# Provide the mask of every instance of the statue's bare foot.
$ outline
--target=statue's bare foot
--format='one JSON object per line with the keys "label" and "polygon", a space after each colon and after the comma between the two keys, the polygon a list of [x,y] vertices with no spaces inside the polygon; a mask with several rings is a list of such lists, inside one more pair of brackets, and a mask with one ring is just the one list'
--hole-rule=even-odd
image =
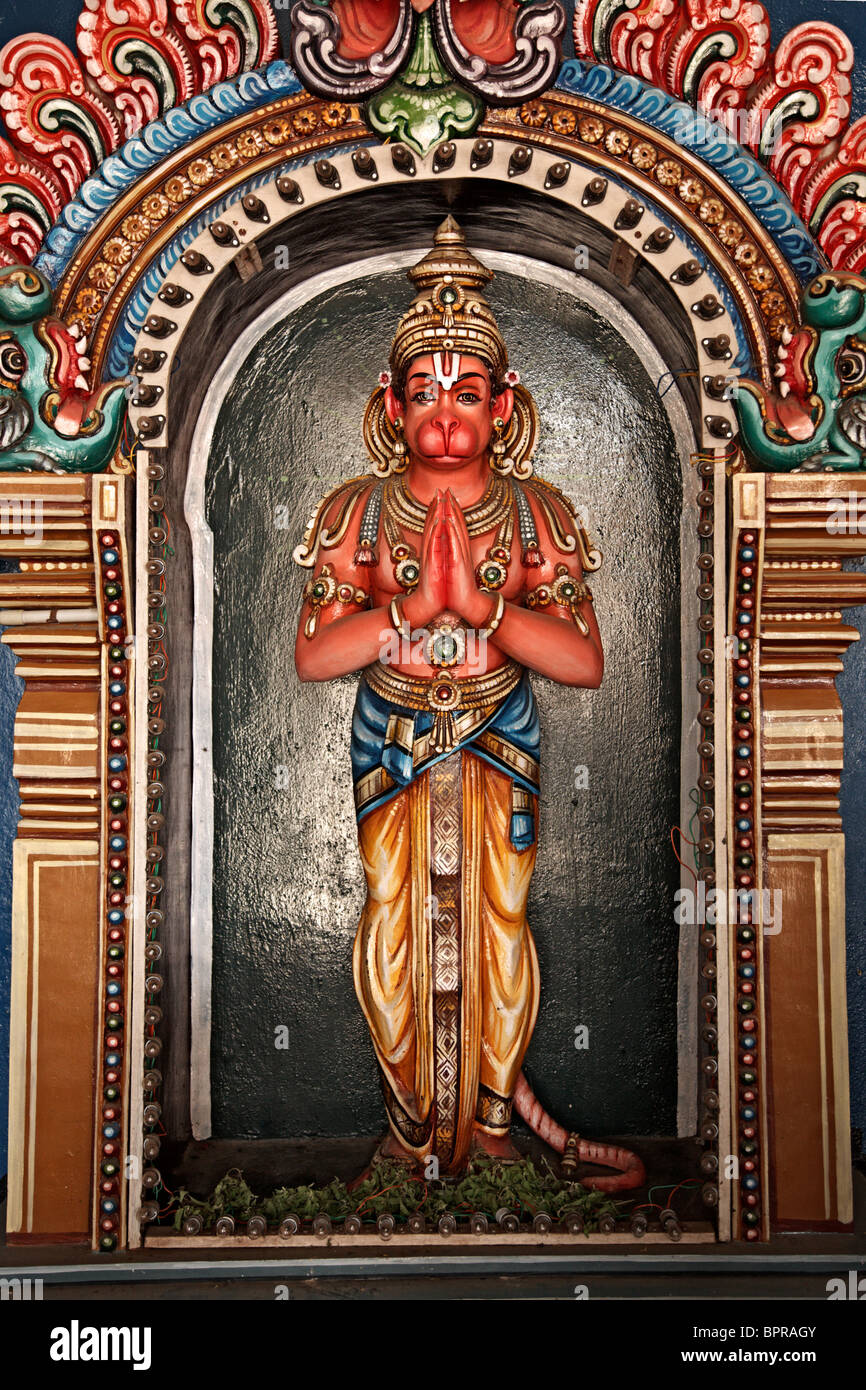
{"label": "statue's bare foot", "polygon": [[414,1168],[418,1162],[417,1157],[405,1148],[390,1131],[380,1145],[374,1158],[374,1163],[377,1157],[384,1158],[389,1158],[404,1162],[410,1165]]}
{"label": "statue's bare foot", "polygon": [[483,1130],[476,1128],[473,1134],[472,1145],[472,1153],[484,1152],[491,1157],[499,1159],[507,1163],[518,1162],[521,1158],[521,1154],[511,1140],[510,1135],[493,1135]]}
{"label": "statue's bare foot", "polygon": [[351,1192],[369,1178],[374,1168],[384,1159],[394,1160],[405,1163],[412,1171],[416,1168],[418,1161],[414,1155],[403,1147],[390,1131],[378,1146],[369,1165],[364,1169],[360,1175],[347,1184],[347,1191]]}

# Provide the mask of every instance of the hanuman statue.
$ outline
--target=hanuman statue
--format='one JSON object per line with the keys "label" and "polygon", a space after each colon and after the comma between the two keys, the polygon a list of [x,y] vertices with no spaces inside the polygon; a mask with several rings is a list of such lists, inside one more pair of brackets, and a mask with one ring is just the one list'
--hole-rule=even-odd
{"label": "hanuman statue", "polygon": [[374,471],[337,486],[319,505],[294,559],[314,572],[306,586],[294,658],[301,681],[322,681],[360,671],[350,742],[355,805],[367,894],[354,945],[354,981],[379,1065],[390,1129],[378,1153],[424,1164],[435,1154],[442,1173],[459,1172],[478,1149],[508,1161],[519,1156],[509,1137],[513,1105],[555,1148],[631,1171],[593,1184],[635,1186],[643,1167],[630,1154],[570,1137],[545,1114],[520,1073],[539,1005],[539,969],[525,910],[538,845],[539,725],[529,669],[567,685],[598,688],[603,674],[602,643],[584,575],[601,563],[567,498],[532,473],[530,458],[538,436],[537,407],[508,364],[507,349],[483,290],[494,275],[468,249],[458,224],[449,216],[438,229],[432,250],[408,272],[417,294],[397,327],[389,363],[367,405],[363,433]]}

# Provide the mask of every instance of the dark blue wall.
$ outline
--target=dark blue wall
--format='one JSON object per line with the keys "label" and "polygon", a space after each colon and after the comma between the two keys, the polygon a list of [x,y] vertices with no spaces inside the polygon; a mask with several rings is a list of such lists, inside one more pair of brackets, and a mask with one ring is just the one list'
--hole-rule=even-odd
{"label": "dark blue wall", "polygon": [[[866,646],[862,644],[852,651],[839,685],[846,709],[846,772],[843,784],[843,810],[847,835],[849,986],[853,1125],[866,1129],[866,891],[866,832],[862,812],[866,798]],[[11,759],[13,720],[23,684],[14,674],[14,661],[6,646],[0,648],[0,1173],[5,1172],[6,1144],[11,885],[11,848],[17,817],[18,795]],[[861,0],[764,0],[771,16],[774,41],[799,22],[820,19],[831,21],[850,34],[857,56],[854,75],[854,114],[858,117],[866,112],[866,7]],[[3,0],[0,16],[0,45],[22,32],[48,32],[73,47],[76,22],[83,0]],[[866,613],[861,608],[848,616],[866,633]],[[278,12],[281,32],[285,33],[288,11]]]}

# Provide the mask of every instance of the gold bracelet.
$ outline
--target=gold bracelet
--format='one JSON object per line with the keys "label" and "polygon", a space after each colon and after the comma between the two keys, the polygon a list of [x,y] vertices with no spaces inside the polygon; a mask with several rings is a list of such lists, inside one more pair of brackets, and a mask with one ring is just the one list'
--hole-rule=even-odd
{"label": "gold bracelet", "polygon": [[489,621],[486,627],[479,631],[479,635],[482,639],[486,639],[493,635],[499,626],[503,618],[505,610],[505,601],[501,591],[496,594],[494,605],[494,615]]}
{"label": "gold bracelet", "polygon": [[405,619],[398,606],[398,599],[403,599],[405,595],[395,595],[391,600],[388,607],[389,616],[392,625],[400,637],[404,640],[411,640],[411,625],[407,628]]}

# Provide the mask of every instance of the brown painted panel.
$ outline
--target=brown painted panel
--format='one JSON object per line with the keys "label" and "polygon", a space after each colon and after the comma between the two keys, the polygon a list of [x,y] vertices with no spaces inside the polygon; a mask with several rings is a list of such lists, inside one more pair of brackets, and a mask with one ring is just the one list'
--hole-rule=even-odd
{"label": "brown painted panel", "polygon": [[60,841],[34,840],[16,842],[13,923],[15,961],[12,1010],[15,1065],[10,1106],[9,1237],[77,1236],[86,1241],[90,1220],[96,1042],[99,995],[99,862],[97,841]]}
{"label": "brown painted panel", "polygon": [[826,769],[841,768],[843,763],[843,730],[841,701],[835,689],[830,684],[816,687],[765,686],[762,691],[763,707],[763,767],[765,772],[801,771],[819,767]]}
{"label": "brown painted panel", "polygon": [[781,932],[764,936],[769,1143],[770,1147],[771,1225],[777,1229],[807,1229],[851,1222],[846,1004],[844,986],[844,887],[842,877],[842,837],[838,835],[773,835],[768,841],[767,880],[770,890],[782,892]]}

